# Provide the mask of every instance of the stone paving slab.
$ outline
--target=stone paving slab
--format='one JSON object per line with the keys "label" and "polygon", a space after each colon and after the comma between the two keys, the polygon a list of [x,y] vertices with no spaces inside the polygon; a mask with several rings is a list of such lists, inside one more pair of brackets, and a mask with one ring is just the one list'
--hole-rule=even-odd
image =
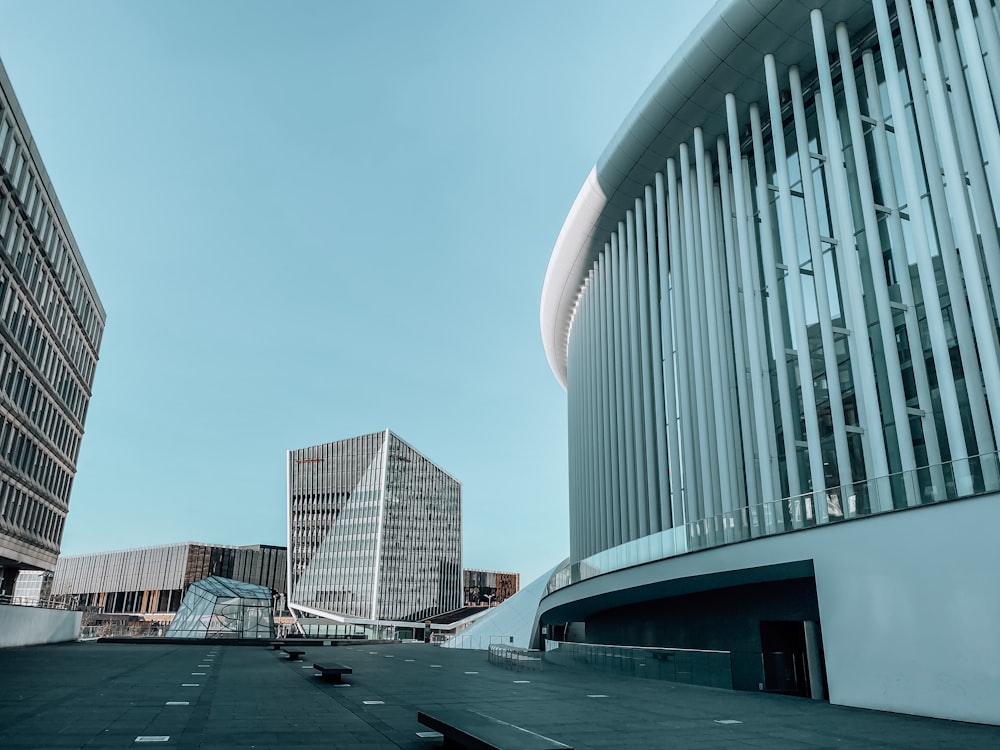
{"label": "stone paving slab", "polygon": [[[528,728],[582,750],[602,748],[765,748],[794,750],[884,748],[915,750],[943,748],[1000,748],[1000,728],[833,706],[798,698],[728,691],[639,679],[547,664],[543,671],[511,671],[488,663],[485,652],[451,650],[423,644],[308,646],[303,662],[291,662],[266,646],[228,646],[219,641],[196,644],[78,643],[0,650],[0,747],[6,750],[80,748],[180,748],[206,750],[339,748],[429,750],[440,746],[440,739],[420,737],[429,730],[416,722],[416,711],[441,706],[463,707]],[[319,679],[310,664],[334,660],[355,669],[342,686]]]}

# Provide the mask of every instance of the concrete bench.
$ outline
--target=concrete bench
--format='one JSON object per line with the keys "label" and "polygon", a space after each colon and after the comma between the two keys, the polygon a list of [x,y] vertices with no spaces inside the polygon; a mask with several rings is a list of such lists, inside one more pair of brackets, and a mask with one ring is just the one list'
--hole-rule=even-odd
{"label": "concrete bench", "polygon": [[352,668],[347,666],[336,664],[324,664],[314,663],[313,666],[321,675],[323,679],[328,679],[333,682],[341,683],[343,674],[353,674]]}
{"label": "concrete bench", "polygon": [[417,722],[443,734],[445,747],[457,747],[481,750],[573,750],[569,746],[552,739],[523,728],[471,710],[451,708],[437,708],[426,711],[418,711]]}
{"label": "concrete bench", "polygon": [[287,656],[289,661],[300,661],[305,652],[303,649],[293,648],[289,647],[285,647],[281,649]]}
{"label": "concrete bench", "polygon": [[284,645],[284,641],[271,641],[269,644],[273,650],[277,650],[281,649]]}

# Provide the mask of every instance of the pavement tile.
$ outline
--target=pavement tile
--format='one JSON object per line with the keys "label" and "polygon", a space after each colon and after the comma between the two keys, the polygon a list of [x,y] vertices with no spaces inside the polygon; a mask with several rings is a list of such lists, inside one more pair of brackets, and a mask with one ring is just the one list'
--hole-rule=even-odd
{"label": "pavement tile", "polygon": [[[354,667],[347,689],[315,678],[312,672],[278,657],[267,647],[211,645],[218,653],[198,688],[180,688],[203,661],[205,646],[166,644],[67,644],[0,650],[0,745],[4,750],[82,748],[181,748],[191,750],[350,748],[429,750],[440,745],[418,736],[417,708],[460,706],[521,725],[582,750],[629,748],[708,750],[715,748],[768,748],[794,750],[884,748],[915,750],[945,747],[1000,748],[1000,728],[841,707],[822,702],[756,693],[742,693],[605,674],[586,669],[547,664],[542,671],[512,672],[488,663],[484,652],[457,651],[423,644],[307,648],[306,661],[329,659]],[[168,743],[134,743],[137,735],[170,735]],[[170,700],[189,700],[190,706],[165,706]],[[719,725],[719,719],[739,719],[743,724]],[[58,679],[53,678],[51,664],[60,663]],[[381,700],[382,705],[364,705],[364,700]]]}

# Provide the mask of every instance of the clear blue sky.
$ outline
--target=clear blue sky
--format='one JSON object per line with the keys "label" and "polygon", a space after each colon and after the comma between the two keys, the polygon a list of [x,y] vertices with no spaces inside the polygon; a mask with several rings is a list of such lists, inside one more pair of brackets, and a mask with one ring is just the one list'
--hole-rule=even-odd
{"label": "clear blue sky", "polygon": [[525,584],[568,554],[565,393],[549,371],[537,322],[541,287],[553,243],[584,178],[641,93],[706,10],[708,4],[665,1],[426,2],[114,1],[0,0],[0,53],[108,316],[63,544],[66,555],[182,541],[285,544],[285,451],[389,428],[463,482],[464,565],[521,572]]}

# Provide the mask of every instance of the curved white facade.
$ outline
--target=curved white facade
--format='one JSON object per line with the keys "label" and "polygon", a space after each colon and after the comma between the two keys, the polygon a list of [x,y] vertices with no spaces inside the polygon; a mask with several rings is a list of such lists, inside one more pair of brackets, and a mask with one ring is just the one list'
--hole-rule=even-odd
{"label": "curved white facade", "polygon": [[[1000,487],[997,452],[1000,400],[1000,126],[1000,29],[997,8],[988,0],[836,2],[733,0],[717,4],[648,90],[592,172],[561,232],[545,280],[541,319],[546,355],[569,398],[571,565],[552,578],[550,607],[565,606],[588,579],[725,545],[733,568],[764,564],[777,535],[975,496],[977,508]],[[1000,615],[1000,593],[990,587],[989,616]],[[935,711],[890,703],[879,707],[930,713]],[[836,535],[816,535],[817,544],[837,546]],[[817,567],[818,610],[826,606]],[[828,653],[838,635],[823,630]],[[1000,721],[988,712],[962,718]],[[995,692],[1000,675],[985,678]]]}

